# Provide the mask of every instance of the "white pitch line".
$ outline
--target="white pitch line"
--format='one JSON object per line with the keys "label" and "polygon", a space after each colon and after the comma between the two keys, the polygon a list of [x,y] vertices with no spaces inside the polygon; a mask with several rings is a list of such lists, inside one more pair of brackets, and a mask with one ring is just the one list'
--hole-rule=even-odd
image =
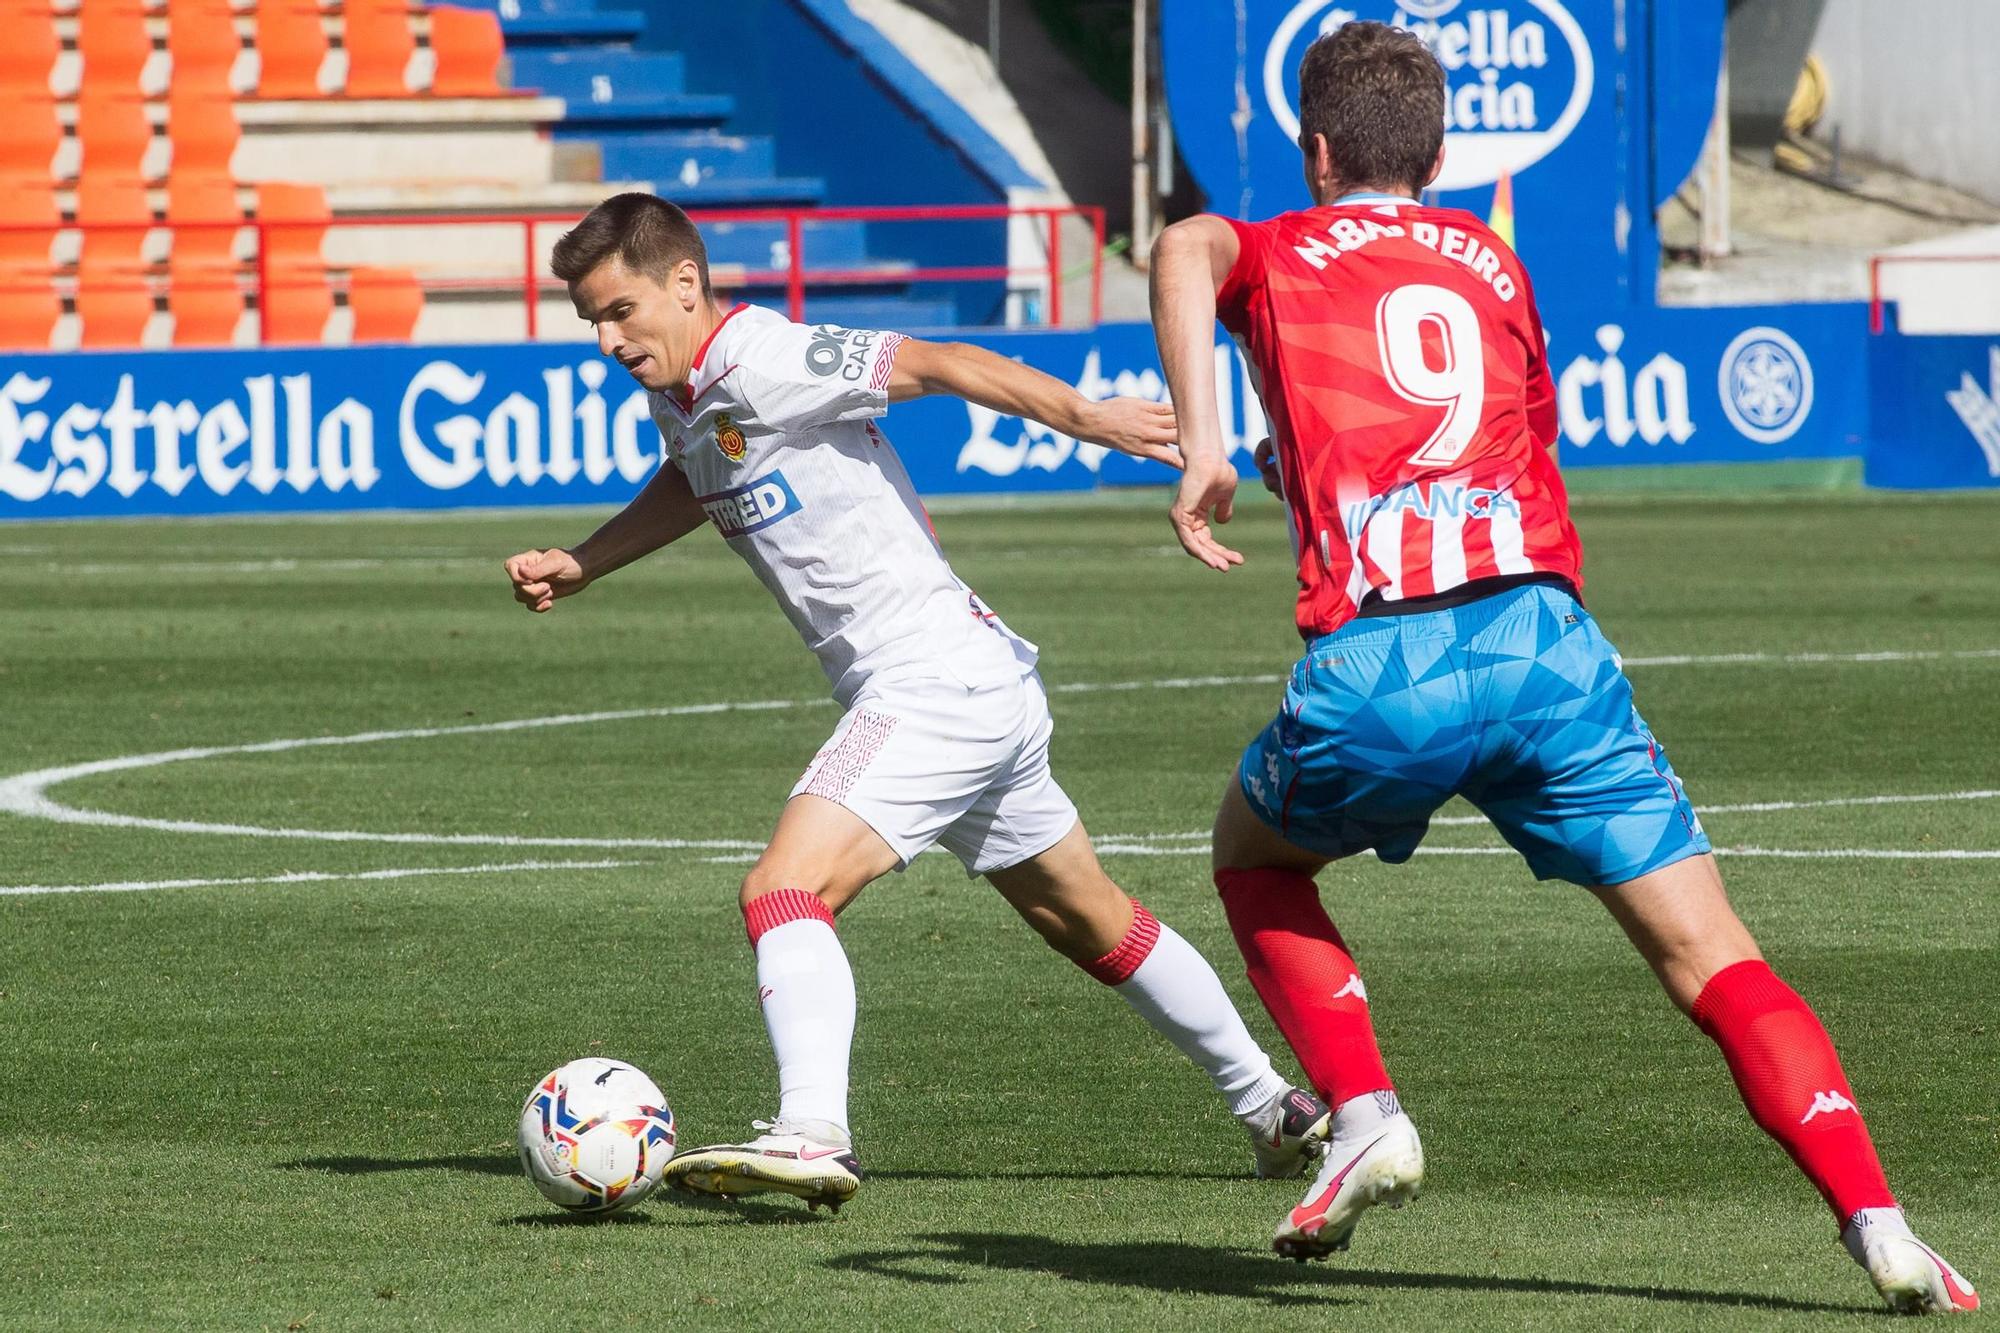
{"label": "white pitch line", "polygon": [[385,880],[450,875],[491,874],[547,870],[588,870],[635,867],[650,864],[642,861],[531,861],[514,863],[455,867],[393,868],[359,872],[293,872],[272,876],[141,881],[123,881],[86,884],[0,886],[0,896],[12,896],[149,891],[224,886],[293,884]]}
{"label": "white pitch line", "polygon": [[[1888,849],[1878,848],[1784,849],[1747,846],[1715,846],[1714,854],[1724,857],[1754,857],[1800,859],[1964,860],[2000,859],[2000,849]],[[1094,845],[1099,854],[1150,857],[1195,856],[1208,854],[1208,846],[1174,846],[1107,840]],[[1515,849],[1505,846],[1456,847],[1425,845],[1416,849],[1416,854],[1430,856],[1517,856]],[[737,858],[705,858],[719,863]]]}
{"label": "white pitch line", "polygon": [[[431,834],[285,828],[204,821],[158,819],[67,806],[48,797],[48,788],[85,777],[226,755],[276,753],[300,749],[467,735],[501,733],[580,724],[740,712],[779,711],[826,706],[826,699],[782,699],[713,703],[568,714],[485,723],[300,738],[139,754],[21,773],[0,780],[0,812],[63,823],[172,832],[317,841],[443,846],[555,847],[584,849],[755,850],[763,844],[743,840],[721,839],[551,837],[501,834]],[[1754,663],[1895,662],[1952,658],[2000,658],[2000,649],[1951,651],[1892,651],[1855,654],[1734,654],[1627,659],[1627,665],[1694,665]],[[1051,693],[1074,694],[1171,689],[1176,690],[1271,684],[1287,679],[1280,675],[1208,675],[1105,682],[1070,682],[1052,686]],[[1440,824],[1481,822],[1470,817],[1446,817]]]}
{"label": "white pitch line", "polygon": [[1832,653],[1810,652],[1782,654],[1746,653],[1703,655],[1673,655],[1646,657],[1626,657],[1621,660],[1625,666],[1649,666],[1765,664],[1778,665],[1855,663],[1860,664],[1947,660],[1968,660],[2000,658],[2000,649],[1977,649],[1973,650],[1943,650],[1883,651],[1860,653]]}
{"label": "white pitch line", "polygon": [[397,558],[276,558],[232,560],[152,562],[137,561],[45,562],[44,572],[69,576],[128,574],[260,574],[322,571],[347,572],[394,567],[451,568],[485,568],[497,562],[482,558],[441,556]]}

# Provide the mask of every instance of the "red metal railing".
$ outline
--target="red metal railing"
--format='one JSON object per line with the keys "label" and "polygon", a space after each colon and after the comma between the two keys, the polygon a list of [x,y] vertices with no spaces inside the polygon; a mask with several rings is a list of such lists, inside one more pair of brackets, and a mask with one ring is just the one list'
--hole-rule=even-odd
{"label": "red metal railing", "polygon": [[1882,269],[1887,264],[1981,263],[1989,265],[2000,265],[2000,253],[1961,253],[1957,254],[1880,254],[1871,256],[1869,263],[1870,334],[1881,334],[1884,330],[1883,308],[1885,303],[1881,285]]}
{"label": "red metal railing", "polygon": [[[783,286],[790,318],[802,320],[807,290],[815,286],[939,282],[989,282],[1048,285],[1041,325],[1060,326],[1064,319],[1062,225],[1066,218],[1084,218],[1092,233],[1089,292],[1090,324],[1101,323],[1105,213],[1097,206],[944,205],[859,207],[698,209],[688,211],[696,224],[779,223],[785,228],[786,264],[761,269],[718,266],[718,287]],[[265,294],[292,284],[273,270],[271,238],[276,235],[368,228],[521,228],[520,290],[528,339],[538,337],[540,293],[555,280],[538,272],[540,228],[573,226],[581,215],[571,211],[400,215],[332,218],[324,222],[249,218],[239,222],[0,224],[0,236],[65,232],[113,234],[248,230],[256,236],[247,294],[256,297],[260,343],[269,341],[271,304]],[[1019,218],[1034,225],[1045,257],[1032,265],[986,264],[946,266],[810,267],[806,256],[813,225],[844,221],[887,223],[1013,221]],[[450,277],[417,274],[426,293],[504,288],[505,276]],[[25,269],[17,262],[6,284],[16,288]],[[337,273],[341,265],[322,265]]]}

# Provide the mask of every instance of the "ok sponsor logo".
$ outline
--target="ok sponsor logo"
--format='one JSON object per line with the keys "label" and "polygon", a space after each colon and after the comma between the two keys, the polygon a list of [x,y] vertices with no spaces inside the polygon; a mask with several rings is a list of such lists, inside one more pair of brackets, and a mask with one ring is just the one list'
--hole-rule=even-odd
{"label": "ok sponsor logo", "polygon": [[801,510],[803,506],[781,471],[773,471],[740,487],[699,498],[699,502],[710,520],[724,537],[744,536],[761,530],[790,517]]}
{"label": "ok sponsor logo", "polygon": [[858,382],[866,372],[869,360],[884,336],[875,330],[851,330],[832,325],[819,325],[811,330],[811,340],[805,354],[806,367],[813,375],[823,378],[837,377],[849,383]]}
{"label": "ok sponsor logo", "polygon": [[1262,85],[1268,110],[1289,137],[1299,133],[1297,69],[1306,47],[1318,37],[1354,20],[1378,20],[1414,33],[1434,52],[1447,74],[1445,164],[1435,188],[1452,190],[1492,184],[1504,173],[1518,174],[1559,146],[1577,126],[1589,104],[1594,81],[1594,59],[1580,24],[1559,0],[1405,0],[1397,5],[1379,0],[1298,0],[1280,21],[1264,54]]}

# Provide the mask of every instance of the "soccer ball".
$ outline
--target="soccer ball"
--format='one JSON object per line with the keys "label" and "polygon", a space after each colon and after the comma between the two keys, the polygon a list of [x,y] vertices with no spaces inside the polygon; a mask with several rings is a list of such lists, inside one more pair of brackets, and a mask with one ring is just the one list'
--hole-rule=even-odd
{"label": "soccer ball", "polygon": [[534,1087],[521,1111],[518,1142],[524,1172],[547,1199],[579,1213],[606,1214],[626,1208],[644,1198],[658,1183],[675,1147],[675,1122],[662,1091],[643,1072],[625,1062],[595,1057],[573,1061],[551,1072]]}

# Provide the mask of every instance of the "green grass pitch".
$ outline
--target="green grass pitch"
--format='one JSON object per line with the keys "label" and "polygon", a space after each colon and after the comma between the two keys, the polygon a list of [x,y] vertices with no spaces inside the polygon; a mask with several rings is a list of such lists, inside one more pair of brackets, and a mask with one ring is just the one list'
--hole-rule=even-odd
{"label": "green grass pitch", "polygon": [[[142,822],[95,825],[0,813],[0,885],[49,887],[238,880],[189,888],[0,895],[0,1328],[454,1328],[1825,1327],[1879,1317],[1814,1193],[1742,1111],[1716,1050],[1672,1010],[1587,894],[1533,881],[1514,857],[1465,852],[1332,867],[1321,882],[1366,972],[1386,1054],[1427,1140],[1429,1191],[1414,1208],[1365,1220],[1350,1255],[1299,1268],[1264,1249],[1297,1184],[1249,1180],[1247,1147],[1202,1078],[943,856],[873,886],[841,923],[861,992],[853,1112],[869,1183],[837,1220],[787,1200],[704,1207],[660,1195],[619,1224],[576,1224],[539,1200],[514,1163],[513,1119],[535,1077],[592,1052],[636,1061],[667,1089],[687,1144],[739,1137],[776,1099],[726,847],[671,849],[662,839],[755,842],[835,717],[816,667],[749,573],[703,533],[536,619],[511,604],[498,561],[517,548],[577,539],[597,514],[529,512],[331,520],[17,525],[0,531],[0,776],[201,746],[225,753],[86,773],[40,789],[45,800]],[[2000,510],[1990,499],[1751,495],[1588,494],[1578,502],[1593,608],[1629,659],[1640,702],[1725,848],[1724,874],[1774,964],[1827,1019],[1912,1220],[1976,1282],[2000,1280],[1999,938]],[[1042,650],[1058,723],[1054,758],[1117,878],[1207,952],[1273,1050],[1208,884],[1201,838],[1232,761],[1275,703],[1275,684],[1077,689],[1193,677],[1276,677],[1294,658],[1284,537],[1275,507],[1249,503],[1227,532],[1251,563],[1220,577],[1171,552],[1159,495],[1035,506],[946,508],[936,523],[959,571]],[[511,719],[757,700],[793,705],[482,731]],[[253,742],[444,727],[431,737],[243,752]],[[158,823],[407,835],[401,841],[301,839],[159,827]],[[1491,830],[1451,823],[1432,834],[1440,850],[1497,846]],[[591,868],[362,874],[592,861]],[[612,846],[500,845],[494,837],[596,839]],[[1828,806],[1840,797],[1960,797]]]}

